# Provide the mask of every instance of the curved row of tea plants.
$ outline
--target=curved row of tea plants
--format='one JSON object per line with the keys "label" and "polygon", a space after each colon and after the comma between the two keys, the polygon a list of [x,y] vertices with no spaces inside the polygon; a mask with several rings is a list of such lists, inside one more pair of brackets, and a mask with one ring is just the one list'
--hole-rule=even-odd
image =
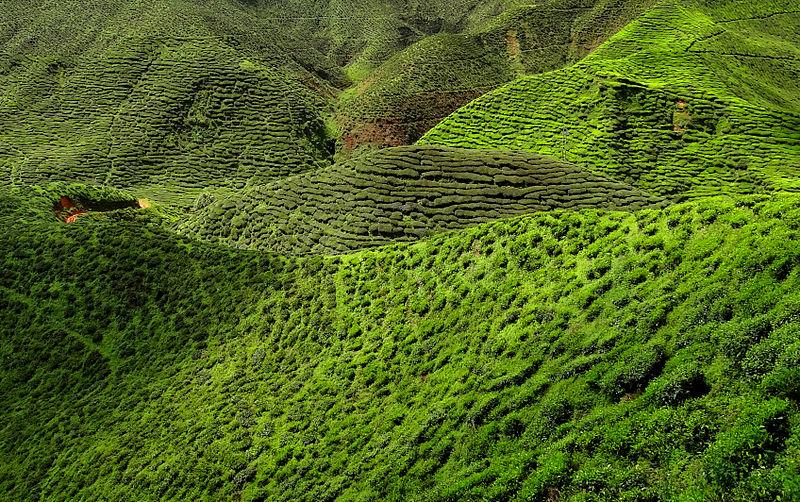
{"label": "curved row of tea plants", "polygon": [[462,228],[489,220],[538,211],[568,208],[607,208],[634,209],[661,203],[657,198],[614,180],[584,172],[574,166],[545,157],[509,152],[467,150],[435,147],[398,147],[365,154],[329,168],[289,178],[245,192],[239,196],[222,198],[212,203],[213,197],[200,198],[197,212],[181,220],[178,225],[179,232],[240,247],[248,247],[290,254],[344,252],[401,240],[415,240],[441,231]]}

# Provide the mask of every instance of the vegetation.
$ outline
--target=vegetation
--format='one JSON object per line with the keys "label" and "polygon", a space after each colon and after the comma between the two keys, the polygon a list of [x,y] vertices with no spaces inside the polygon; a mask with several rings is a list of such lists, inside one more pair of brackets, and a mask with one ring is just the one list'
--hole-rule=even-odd
{"label": "vegetation", "polygon": [[551,0],[533,5],[526,3],[512,6],[501,15],[479,26],[460,33],[445,33],[424,38],[392,57],[363,78],[339,100],[337,117],[345,131],[342,139],[344,148],[354,148],[361,145],[395,146],[412,143],[449,114],[481,95],[524,74],[538,73],[562,67],[583,57],[653,2],[649,0],[595,0],[589,1]]}
{"label": "vegetation", "polygon": [[688,0],[659,3],[588,57],[566,69],[521,79],[485,96],[452,115],[424,137],[421,143],[476,148],[494,148],[527,150],[560,158],[661,195],[711,195],[723,192],[751,192],[797,189],[796,160],[800,154],[800,89],[794,76],[800,67],[800,17],[795,1],[742,2],[738,1],[703,2]]}
{"label": "vegetation", "polygon": [[140,0],[5,0],[0,11],[0,496],[5,500],[258,500],[800,501],[800,6],[796,0],[544,0],[430,0]]}
{"label": "vegetation", "polygon": [[401,240],[411,240],[493,219],[549,209],[595,207],[634,209],[661,203],[657,198],[618,182],[584,172],[574,166],[540,156],[492,151],[481,151],[431,147],[398,147],[363,155],[352,161],[336,164],[330,168],[284,179],[234,197],[227,197],[200,207],[192,217],[181,220],[178,230],[183,233],[240,247],[250,247],[290,254],[345,252]]}
{"label": "vegetation", "polygon": [[475,498],[653,500],[677,497],[691,499],[791,500],[800,494],[797,382],[800,263],[800,198],[714,198],[635,213],[592,210],[543,212],[441,235],[425,241],[336,257],[292,259],[180,240],[164,229],[150,210],[132,211],[65,226],[44,214],[31,218],[26,203],[39,207],[48,197],[18,192],[2,197],[4,213],[14,215],[3,238],[2,379],[3,390],[2,489],[11,498],[233,498],[274,500],[360,498],[461,500]]}
{"label": "vegetation", "polygon": [[319,75],[336,75],[333,67],[312,48],[289,52],[267,23],[250,14],[246,6],[226,0],[207,2],[149,0],[135,4],[120,0],[33,2],[3,2],[20,16],[2,14],[3,23],[12,22],[0,39],[0,179],[4,184],[21,185],[65,180],[130,188],[165,203],[188,205],[202,189],[236,189],[328,164],[332,146],[324,133],[323,98],[332,86]]}

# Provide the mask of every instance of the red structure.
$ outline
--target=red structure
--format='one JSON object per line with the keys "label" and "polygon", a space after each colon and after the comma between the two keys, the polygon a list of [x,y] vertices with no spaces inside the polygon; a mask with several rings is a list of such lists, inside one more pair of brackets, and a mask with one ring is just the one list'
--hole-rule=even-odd
{"label": "red structure", "polygon": [[61,196],[58,202],[54,204],[54,210],[57,217],[65,223],[74,223],[80,215],[85,214],[86,211],[78,208],[74,202],[67,196]]}

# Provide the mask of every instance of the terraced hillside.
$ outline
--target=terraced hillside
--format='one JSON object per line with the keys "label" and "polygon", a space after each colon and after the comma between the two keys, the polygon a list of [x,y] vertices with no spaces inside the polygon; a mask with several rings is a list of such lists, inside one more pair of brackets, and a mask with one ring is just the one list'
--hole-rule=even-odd
{"label": "terraced hillside", "polygon": [[663,195],[685,194],[693,196],[723,192],[753,192],[775,190],[797,190],[800,159],[800,28],[800,9],[793,0],[759,2],[678,0],[659,3],[588,57],[570,68],[519,80],[481,98],[449,117],[423,138],[420,143],[485,149],[490,148],[525,150],[555,156]]}
{"label": "terraced hillside", "polygon": [[137,189],[159,200],[193,200],[196,189],[214,187],[235,189],[325,165],[333,151],[325,132],[322,111],[332,92],[329,82],[343,82],[343,74],[312,48],[288,51],[282,45],[288,38],[271,28],[243,3],[221,0],[202,3],[178,0],[150,0],[134,3],[119,0],[71,1],[59,2],[6,2],[14,15],[0,15],[0,181],[14,185],[41,183],[52,180],[70,180]]}
{"label": "terraced hillside", "polygon": [[2,192],[0,207],[6,221],[0,237],[0,332],[0,488],[6,499],[202,499],[283,500],[314,499],[463,500],[467,499],[558,500],[793,500],[800,496],[799,349],[800,279],[800,201],[797,197],[712,199],[633,213],[598,211],[541,213],[479,226],[419,242],[345,256],[294,260],[177,239],[144,209],[65,226],[39,210],[59,192]]}
{"label": "terraced hillside", "polygon": [[181,221],[178,230],[182,233],[239,247],[248,247],[290,254],[317,253],[340,253],[405,240],[414,240],[447,230],[461,228],[490,220],[538,211],[587,208],[612,208],[635,209],[659,204],[658,199],[621,183],[584,172],[572,165],[539,156],[509,152],[464,150],[434,147],[399,147],[359,156],[351,161],[334,165],[330,168],[288,178],[245,192],[242,196],[225,198],[201,208],[189,218]]}
{"label": "terraced hillside", "polygon": [[0,500],[478,501],[800,501],[800,55],[800,0],[136,0],[0,1],[0,454]]}
{"label": "terraced hillside", "polygon": [[373,5],[370,16],[352,16],[353,11],[363,12],[368,2],[306,2],[269,5],[225,0],[198,3],[186,0],[147,0],[133,4],[120,0],[37,2],[5,1],[0,28],[0,183],[20,185],[67,179],[135,189],[155,199],[183,206],[190,205],[200,188],[234,190],[326,165],[333,152],[334,140],[325,126],[327,111],[339,89],[350,85],[342,67],[368,59],[383,60],[429,33],[468,29],[503,9],[505,4],[443,3],[439,6],[407,8],[392,2]]}
{"label": "terraced hillside", "polygon": [[267,2],[251,2],[256,6],[261,19],[272,23],[279,30],[289,30],[299,49],[306,50],[310,45],[325,54],[342,67],[348,67],[349,73],[355,76],[372,70],[399,51],[431,35],[442,33],[461,33],[480,29],[502,12],[519,4],[524,4],[526,0],[430,0],[426,2],[403,0],[278,0]]}
{"label": "terraced hillside", "polygon": [[363,144],[393,146],[413,143],[442,119],[463,105],[485,93],[524,74],[538,73],[562,67],[583,57],[655,2],[650,0],[551,0],[534,4],[524,4],[510,7],[501,15],[466,32],[441,34],[425,38],[397,54],[373,71],[363,74],[356,86],[348,90],[339,101],[337,119],[343,131],[343,146],[349,150]]}

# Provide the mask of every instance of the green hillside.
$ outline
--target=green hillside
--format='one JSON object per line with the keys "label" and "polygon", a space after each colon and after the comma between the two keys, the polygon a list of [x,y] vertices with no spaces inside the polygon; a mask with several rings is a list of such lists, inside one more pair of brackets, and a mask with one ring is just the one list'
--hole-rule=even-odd
{"label": "green hillside", "polygon": [[236,247],[248,247],[290,254],[346,252],[400,240],[414,240],[447,230],[462,228],[485,221],[532,212],[557,209],[600,208],[633,209],[660,204],[657,198],[618,182],[584,172],[573,166],[544,157],[506,152],[465,150],[430,147],[398,147],[360,156],[352,161],[334,165],[330,168],[288,178],[248,191],[237,197],[226,197],[197,209],[196,213],[180,222],[179,232],[210,240],[217,240]]}
{"label": "green hillside", "polygon": [[554,156],[663,195],[690,195],[799,189],[797,171],[800,148],[800,92],[796,76],[800,70],[800,12],[795,1],[746,2],[740,1],[699,2],[684,0],[659,3],[592,54],[569,69],[523,78],[479,99],[449,117],[423,138],[421,143],[486,149],[491,148],[526,150]]}
{"label": "green hillside", "polygon": [[250,2],[257,8],[260,19],[270,22],[279,30],[288,30],[293,36],[299,50],[307,50],[310,45],[330,57],[333,61],[355,73],[361,73],[372,70],[399,51],[431,35],[439,33],[461,33],[479,29],[507,9],[526,2],[522,0],[432,0],[421,2],[413,0],[277,0],[268,2]]}
{"label": "green hillside", "polygon": [[394,146],[412,143],[450,113],[486,92],[510,81],[523,74],[539,73],[558,68],[580,59],[654,2],[649,0],[551,0],[543,3],[516,5],[480,27],[458,33],[446,33],[427,37],[398,53],[373,71],[363,75],[358,84],[341,97],[336,116],[343,130],[342,144],[346,149],[363,145]]}
{"label": "green hillside", "polygon": [[0,474],[0,500],[217,501],[358,501],[735,502],[800,501],[800,0],[431,0],[4,0],[0,6]]}
{"label": "green hillside", "polygon": [[6,27],[0,38],[0,181],[14,185],[70,180],[137,189],[159,200],[188,200],[195,189],[212,187],[235,189],[325,165],[333,152],[325,133],[323,109],[330,85],[323,77],[341,70],[325,65],[326,58],[310,48],[303,52],[283,48],[284,39],[243,4],[225,0],[200,3],[174,0],[149,0],[137,3],[109,0],[21,3],[14,16],[1,15]]}
{"label": "green hillside", "polygon": [[129,211],[65,226],[25,206],[50,199],[18,191],[0,198],[8,223],[1,239],[3,261],[2,419],[0,488],[9,498],[321,500],[344,499],[439,500],[491,499],[558,500],[701,500],[791,500],[800,495],[798,405],[800,247],[797,240],[800,200],[795,197],[727,199],[722,198],[633,213],[597,211],[540,213],[459,231],[427,241],[339,257],[296,260],[205,245],[175,238],[147,213]]}

